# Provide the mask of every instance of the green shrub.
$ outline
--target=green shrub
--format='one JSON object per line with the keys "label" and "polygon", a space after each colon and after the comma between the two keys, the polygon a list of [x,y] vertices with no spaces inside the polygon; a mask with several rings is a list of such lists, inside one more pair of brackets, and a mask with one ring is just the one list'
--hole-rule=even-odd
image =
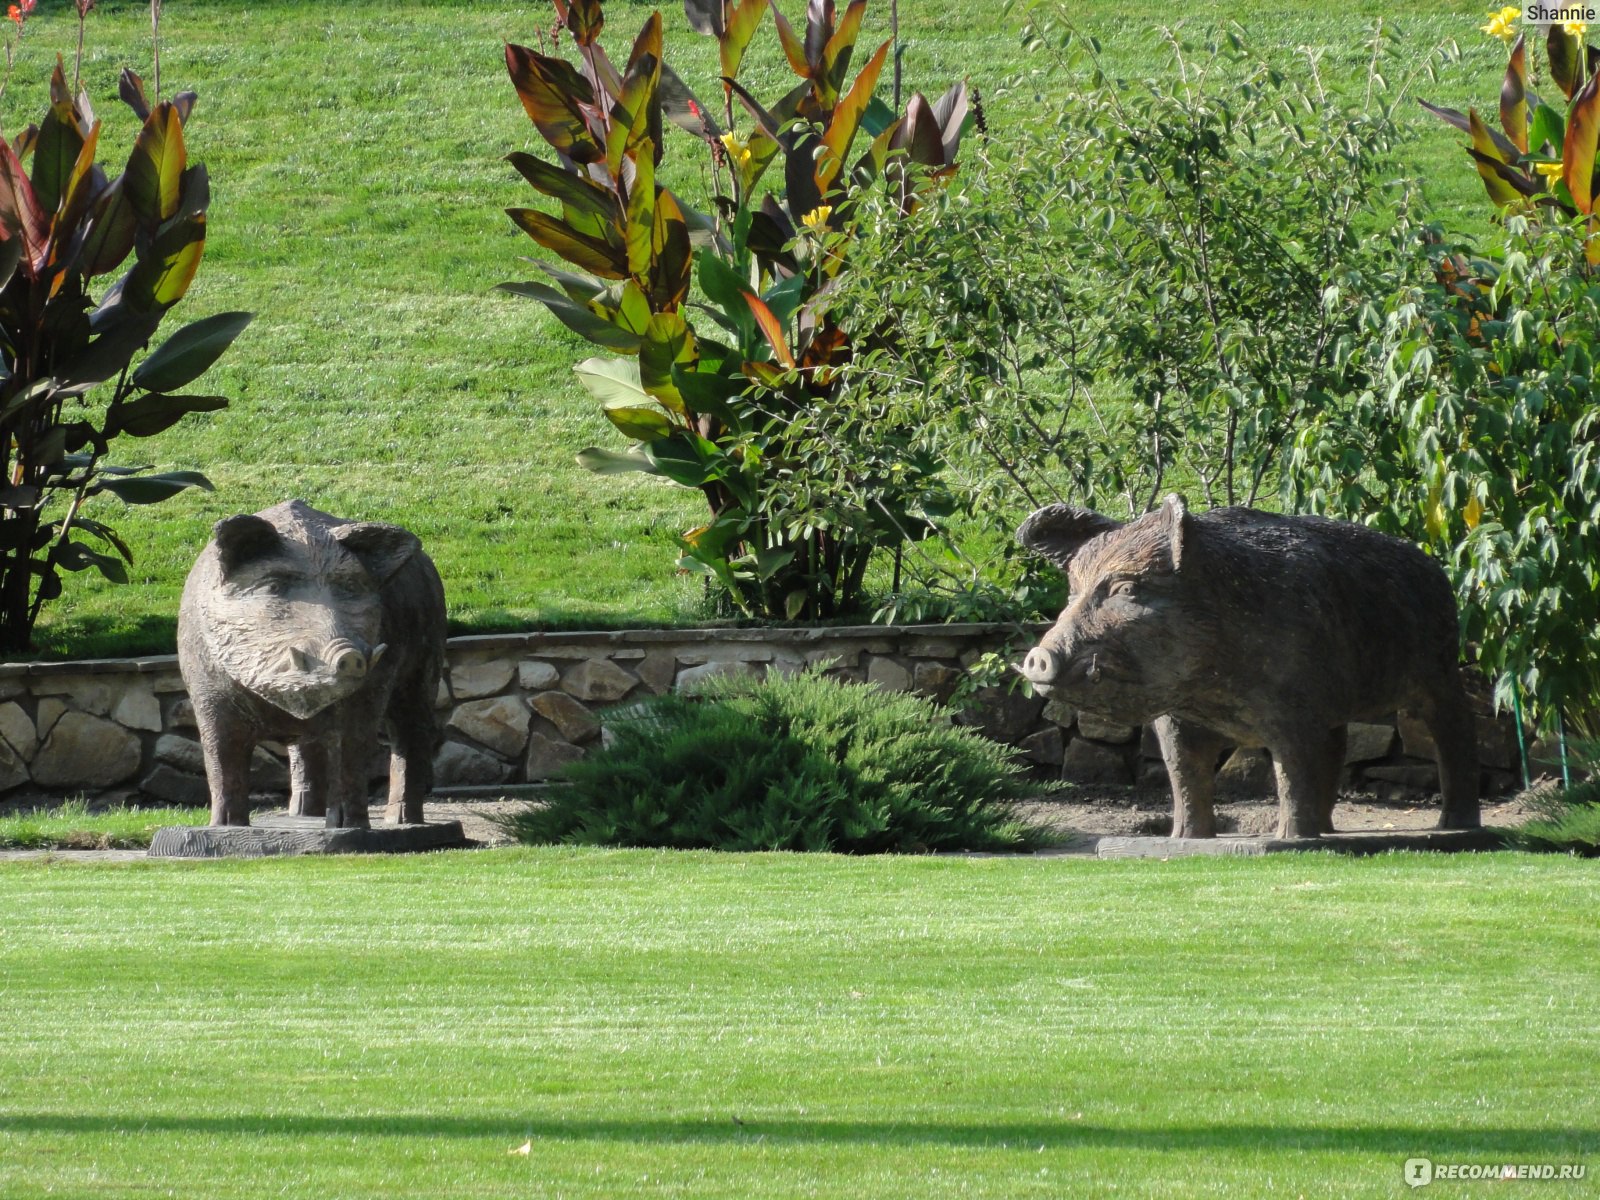
{"label": "green shrub", "polygon": [[1026,790],[1018,767],[1006,751],[969,730],[953,727],[930,701],[837,682],[816,673],[718,682],[698,699],[667,695],[642,704],[631,719],[615,724],[612,744],[570,767],[548,806],[531,808],[508,819],[507,829],[523,842],[749,850],[798,850],[861,853],[1028,849],[1040,843],[1039,834],[1018,822],[1010,806]]}
{"label": "green shrub", "polygon": [[1509,839],[1514,846],[1525,850],[1568,853],[1583,857],[1600,857],[1600,780],[1589,780],[1562,791],[1548,806],[1548,814],[1531,821],[1511,832]]}

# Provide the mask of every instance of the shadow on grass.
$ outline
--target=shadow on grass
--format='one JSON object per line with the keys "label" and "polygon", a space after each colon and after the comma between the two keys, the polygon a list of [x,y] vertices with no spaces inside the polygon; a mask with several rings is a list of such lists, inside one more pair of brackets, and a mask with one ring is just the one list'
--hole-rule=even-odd
{"label": "shadow on grass", "polygon": [[1193,1127],[1108,1127],[1076,1121],[966,1125],[962,1124],[874,1121],[660,1119],[640,1121],[567,1119],[468,1118],[457,1116],[399,1115],[391,1117],[285,1116],[112,1116],[0,1115],[0,1133],[61,1135],[174,1133],[216,1136],[478,1138],[714,1145],[767,1144],[898,1146],[1052,1149],[1099,1148],[1170,1152],[1231,1150],[1351,1152],[1374,1155],[1455,1157],[1486,1161],[1600,1153],[1600,1130],[1589,1128],[1544,1129],[1503,1127],[1476,1129],[1378,1126],[1348,1129],[1279,1125],[1229,1124]]}

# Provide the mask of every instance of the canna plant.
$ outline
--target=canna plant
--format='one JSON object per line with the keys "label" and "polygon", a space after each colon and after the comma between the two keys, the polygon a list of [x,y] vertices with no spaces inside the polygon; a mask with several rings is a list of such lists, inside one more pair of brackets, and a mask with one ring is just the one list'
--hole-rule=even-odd
{"label": "canna plant", "polygon": [[[927,533],[942,501],[935,463],[915,457],[896,463],[839,454],[848,438],[827,423],[844,380],[840,370],[873,331],[852,329],[849,314],[829,307],[830,285],[848,268],[856,196],[879,181],[892,188],[903,213],[914,210],[921,189],[951,172],[967,112],[966,87],[958,83],[936,105],[915,94],[900,117],[874,96],[891,44],[881,44],[852,79],[849,74],[867,5],[856,0],[840,14],[831,0],[811,0],[801,34],[771,5],[779,40],[798,83],[768,106],[737,81],[738,70],[768,8],[768,0],[685,0],[690,28],[718,41],[720,111],[715,115],[664,61],[660,12],[649,17],[619,71],[598,41],[604,24],[601,0],[554,0],[559,30],[573,42],[575,61],[514,44],[506,46],[507,67],[523,106],[556,161],[518,151],[508,161],[560,211],[508,209],[517,225],[576,271],[536,261],[548,279],[501,285],[543,304],[567,327],[610,353],[577,364],[578,379],[633,447],[584,449],[578,462],[596,472],[643,471],[701,491],[709,519],[682,535],[679,566],[715,579],[739,610],[762,617],[818,618],[858,609],[871,554]],[[695,213],[661,179],[667,126],[683,130],[712,158],[715,213]]]}
{"label": "canna plant", "polygon": [[1492,15],[1484,31],[1504,39],[1513,39],[1498,103],[1499,129],[1482,119],[1475,107],[1464,113],[1422,102],[1424,108],[1471,137],[1468,149],[1491,201],[1499,211],[1531,213],[1541,209],[1571,220],[1585,219],[1588,235],[1586,258],[1591,265],[1600,265],[1600,217],[1594,213],[1597,197],[1596,157],[1600,144],[1600,49],[1584,45],[1584,26],[1571,23],[1551,23],[1544,38],[1549,78],[1561,95],[1548,103],[1530,86],[1527,36],[1513,30],[1519,10],[1508,8]]}
{"label": "canna plant", "polygon": [[25,650],[42,606],[62,593],[62,573],[94,568],[112,581],[125,582],[131,550],[106,523],[88,515],[90,502],[107,494],[129,504],[155,504],[189,487],[211,488],[198,471],[150,472],[148,468],[107,465],[111,442],[119,436],[141,438],[160,433],[191,412],[215,411],[228,403],[221,397],[182,391],[209,368],[251,319],[248,313],[224,313],[188,325],[134,365],[167,313],[187,292],[203,255],[209,192],[205,167],[187,160],[183,128],[196,100],[191,92],[152,105],[137,74],[124,71],[119,94],[143,123],[123,171],[112,179],[96,159],[101,129],[85,92],[72,93],[59,58],[49,84],[49,106],[40,123],[0,143],[0,444],[4,450],[5,480],[0,482],[0,640],[11,654]]}

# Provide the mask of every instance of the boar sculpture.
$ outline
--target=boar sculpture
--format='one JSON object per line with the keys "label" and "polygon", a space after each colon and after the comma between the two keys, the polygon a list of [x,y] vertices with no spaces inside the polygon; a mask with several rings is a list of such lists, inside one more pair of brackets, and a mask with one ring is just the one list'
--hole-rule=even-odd
{"label": "boar sculpture", "polygon": [[1038,692],[1127,724],[1152,724],[1173,788],[1173,836],[1214,837],[1214,778],[1220,755],[1230,745],[1266,747],[1273,760],[1279,799],[1278,837],[1308,838],[1332,831],[1331,816],[1344,759],[1347,723],[1405,710],[1424,722],[1435,743],[1443,798],[1441,828],[1476,828],[1480,822],[1474,719],[1463,690],[1458,663],[1458,619],[1452,588],[1439,566],[1409,543],[1354,524],[1315,517],[1285,517],[1242,508],[1222,508],[1195,516],[1175,494],[1159,509],[1125,524],[1094,512],[1059,504],[1035,512],[1018,530],[1018,541],[1068,573],[1068,606],[1019,669]]}
{"label": "boar sculpture", "polygon": [[193,703],[212,800],[212,825],[249,825],[248,774],[253,749],[264,738],[289,743],[292,813],[325,817],[328,827],[368,827],[367,771],[382,728],[391,741],[387,819],[395,823],[420,823],[440,735],[433,707],[443,667],[446,620],[442,581],[414,535],[395,525],[341,520],[293,499],[262,512],[222,519],[186,580],[178,621],[179,664]]}

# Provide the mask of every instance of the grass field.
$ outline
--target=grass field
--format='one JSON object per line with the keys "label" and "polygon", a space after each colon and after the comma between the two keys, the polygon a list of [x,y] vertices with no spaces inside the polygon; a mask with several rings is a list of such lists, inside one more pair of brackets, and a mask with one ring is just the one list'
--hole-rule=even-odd
{"label": "grass field", "polygon": [[[236,403],[148,442],[119,445],[120,458],[208,471],[218,488],[118,518],[138,557],[130,587],[77,577],[47,613],[40,644],[54,656],[170,649],[178,588],[214,519],[297,496],[341,514],[400,521],[418,531],[440,564],[458,628],[684,622],[701,615],[698,583],[672,575],[675,534],[698,519],[695,500],[661,481],[632,476],[599,478],[577,468],[572,455],[586,444],[622,445],[571,380],[570,365],[591,352],[535,305],[491,292],[494,283],[532,274],[517,256],[538,251],[501,213],[532,195],[500,157],[512,149],[541,149],[504,76],[502,40],[530,41],[553,19],[547,6],[471,0],[429,4],[291,0],[167,0],[164,19],[163,88],[194,88],[201,98],[187,141],[213,177],[210,237],[198,284],[168,323],[242,307],[260,316],[208,381]],[[1394,6],[1363,0],[1266,4],[1093,2],[1073,5],[1076,21],[1104,36],[1108,63],[1132,74],[1151,71],[1160,23],[1241,20],[1258,45],[1286,57],[1304,45],[1334,83],[1365,71],[1364,30],[1375,16],[1396,16]],[[901,3],[908,83],[933,92],[964,73],[988,94],[996,137],[1039,115],[1026,91],[1002,94],[998,82],[1035,64],[995,6]],[[124,63],[149,73],[148,4],[103,0],[91,17],[86,77],[114,160],[131,145],[132,118],[113,96]],[[1477,32],[1477,9],[1424,0],[1399,17],[1417,54],[1444,38],[1460,38],[1468,60],[1428,94],[1450,104],[1495,96],[1504,51]],[[68,4],[48,3],[30,20],[0,116],[13,131],[42,111],[47,65],[74,40]],[[1450,130],[1417,112],[1415,165],[1446,214],[1476,203],[1478,185]],[[666,5],[669,56],[690,81],[711,79],[711,43],[689,33],[678,4]],[[758,95],[774,95],[786,75],[768,27],[745,74]],[[683,137],[671,175],[692,198],[704,192],[702,159]],[[650,8],[611,0],[607,36],[626,45]],[[886,36],[887,2],[870,14],[866,42]]]}
{"label": "grass field", "polygon": [[0,813],[0,848],[29,849],[51,848],[86,849],[147,848],[155,831],[161,827],[182,824],[204,824],[210,816],[206,810],[193,808],[138,808],[118,807],[91,813],[82,801],[68,802],[31,811]]}
{"label": "grass field", "polygon": [[1590,1195],[1600,1164],[1600,1095],[1594,1088],[1594,998],[1600,988],[1600,876],[1581,860],[1518,855],[1127,862],[510,850],[417,857],[87,867],[14,863],[0,870],[0,972],[8,1029],[0,1044],[0,1195],[121,1197],[746,1197],[1397,1196],[1404,1159],[1587,1163],[1588,1185],[1435,1186],[1429,1195]]}

